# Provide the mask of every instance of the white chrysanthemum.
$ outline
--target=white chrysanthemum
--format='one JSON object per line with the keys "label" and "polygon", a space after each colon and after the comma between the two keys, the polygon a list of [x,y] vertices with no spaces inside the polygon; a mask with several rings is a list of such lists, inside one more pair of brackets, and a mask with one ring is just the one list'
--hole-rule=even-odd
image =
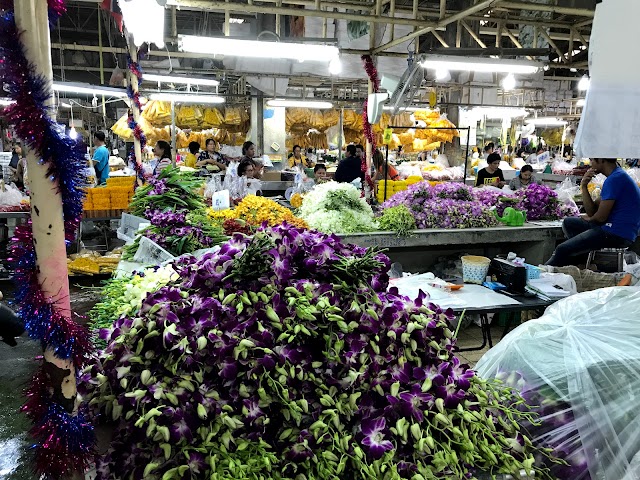
{"label": "white chrysanthemum", "polygon": [[360,195],[360,191],[351,184],[328,182],[315,186],[313,190],[306,194],[298,215],[307,222],[310,227],[326,233],[350,233],[371,231],[377,228],[371,207],[367,203]]}

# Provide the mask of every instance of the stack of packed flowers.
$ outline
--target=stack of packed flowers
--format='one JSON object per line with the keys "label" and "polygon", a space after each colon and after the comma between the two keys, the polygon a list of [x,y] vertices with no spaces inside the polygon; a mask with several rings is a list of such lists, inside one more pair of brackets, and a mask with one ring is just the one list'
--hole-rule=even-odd
{"label": "stack of packed flowers", "polygon": [[[165,285],[170,281],[177,279],[177,275],[171,266],[156,266],[136,273],[131,277],[116,278],[108,281],[102,290],[102,300],[88,313],[90,329],[96,334],[102,329],[107,329],[112,327],[114,321],[122,316],[127,316],[137,313],[148,293],[152,292]],[[98,347],[105,347],[107,343],[96,336],[94,339]]]}
{"label": "stack of packed flowers", "polygon": [[350,184],[333,182],[327,182],[316,186],[304,196],[303,202],[297,214],[308,223],[310,227],[326,233],[347,233],[368,232],[378,229],[374,219],[373,211],[365,199],[361,197],[360,190]]}
{"label": "stack of packed flowers", "polygon": [[[177,256],[219,244],[226,239],[221,228],[210,221],[206,214],[206,206],[202,197],[196,193],[201,186],[201,181],[189,174],[182,173],[176,168],[166,168],[157,177],[151,179],[148,184],[138,189],[129,207],[130,214],[147,218],[151,224],[142,234],[173,255]],[[123,259],[128,260],[133,258],[139,246],[139,237],[133,243],[125,248]]]}
{"label": "stack of packed flowers", "polygon": [[301,228],[307,228],[307,223],[302,219],[295,216],[291,210],[270,199],[253,195],[248,195],[233,209],[227,209],[218,211],[211,209],[208,210],[209,217],[215,222],[221,225],[226,234],[240,233],[249,234],[265,223],[269,226],[275,226],[286,222],[293,226]]}
{"label": "stack of packed flowers", "polygon": [[494,215],[490,210],[488,206],[473,198],[471,188],[461,183],[445,183],[432,186],[427,182],[421,182],[411,186],[405,191],[397,193],[382,205],[383,209],[403,205],[407,207],[415,219],[417,228],[421,229],[440,228],[469,228],[488,227],[497,225],[497,221]]}
{"label": "stack of packed flowers", "polygon": [[526,188],[516,191],[513,197],[519,200],[516,204],[511,203],[507,204],[500,202],[498,204],[498,212],[501,214],[507,206],[512,206],[527,213],[527,220],[555,220],[562,219],[569,216],[575,216],[580,215],[575,203],[559,202],[557,192],[543,185],[531,184]]}
{"label": "stack of packed flowers", "polygon": [[138,314],[119,319],[105,337],[109,345],[82,377],[87,398],[97,417],[116,423],[109,451],[98,460],[97,479],[142,478],[151,480],[187,478],[241,479],[436,479],[473,478],[477,473],[545,476],[547,471],[536,464],[549,456],[535,447],[519,424],[535,420],[511,389],[480,379],[454,355],[455,341],[448,325],[453,313],[425,303],[422,296],[413,301],[388,288],[389,258],[374,251],[340,243],[337,237],[283,226],[260,230],[252,237],[236,235],[215,254],[177,259],[173,266],[180,277],[146,297]]}

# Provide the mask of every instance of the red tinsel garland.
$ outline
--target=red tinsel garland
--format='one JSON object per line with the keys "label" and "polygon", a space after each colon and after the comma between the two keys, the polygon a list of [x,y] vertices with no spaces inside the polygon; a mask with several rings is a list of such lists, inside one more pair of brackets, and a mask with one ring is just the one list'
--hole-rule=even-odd
{"label": "red tinsel garland", "polygon": [[[363,65],[369,79],[372,82],[374,94],[378,92],[380,87],[380,82],[377,69],[373,59],[370,55],[363,55],[361,58],[363,62]],[[368,119],[368,102],[366,99],[363,105],[363,127],[364,135],[368,142],[371,144],[372,152],[374,152],[376,148],[375,136],[373,132],[372,127]],[[368,185],[373,189],[373,183],[366,165],[366,158],[363,158],[361,167],[363,172],[365,172],[365,179]]]}

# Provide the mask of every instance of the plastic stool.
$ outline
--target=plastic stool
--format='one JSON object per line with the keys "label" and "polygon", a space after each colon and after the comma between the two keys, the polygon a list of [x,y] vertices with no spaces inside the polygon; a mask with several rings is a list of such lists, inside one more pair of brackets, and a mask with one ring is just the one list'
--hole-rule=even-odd
{"label": "plastic stool", "polygon": [[[602,256],[615,257],[617,264],[616,270],[607,272],[610,269],[605,269],[599,268],[599,271],[606,273],[613,273],[622,272],[624,267],[624,256],[628,248],[604,248],[604,249],[592,251],[589,253],[585,269],[589,269],[592,263],[596,263],[595,260],[597,255],[601,254]],[[610,264],[613,262],[604,262]]]}

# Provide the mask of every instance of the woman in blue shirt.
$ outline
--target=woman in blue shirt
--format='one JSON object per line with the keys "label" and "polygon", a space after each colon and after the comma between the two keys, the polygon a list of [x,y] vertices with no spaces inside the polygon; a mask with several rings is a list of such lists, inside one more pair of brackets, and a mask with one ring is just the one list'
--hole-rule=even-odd
{"label": "woman in blue shirt", "polygon": [[109,177],[109,152],[105,145],[105,134],[100,131],[96,131],[93,140],[96,147],[93,157],[93,161],[96,174],[96,179],[99,184],[106,184],[106,182]]}
{"label": "woman in blue shirt", "polygon": [[[592,159],[591,168],[584,176],[581,183],[582,196],[587,216],[567,218],[563,221],[563,230],[568,240],[559,245],[547,265],[556,266],[564,266],[571,265],[576,256],[605,248],[625,248],[634,243],[640,231],[640,189],[633,179],[622,169],[617,164],[615,159]],[[603,173],[607,178],[602,187],[600,201],[593,201],[588,190],[588,184],[597,173]]]}

